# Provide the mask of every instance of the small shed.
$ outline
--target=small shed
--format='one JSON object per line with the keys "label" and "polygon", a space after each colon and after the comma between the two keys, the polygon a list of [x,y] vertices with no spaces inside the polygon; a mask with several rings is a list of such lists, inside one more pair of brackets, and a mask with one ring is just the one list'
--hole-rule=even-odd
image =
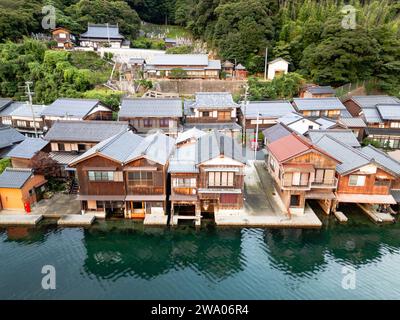
{"label": "small shed", "polygon": [[272,80],[277,76],[289,73],[288,72],[289,62],[282,58],[278,58],[268,63],[268,80]]}

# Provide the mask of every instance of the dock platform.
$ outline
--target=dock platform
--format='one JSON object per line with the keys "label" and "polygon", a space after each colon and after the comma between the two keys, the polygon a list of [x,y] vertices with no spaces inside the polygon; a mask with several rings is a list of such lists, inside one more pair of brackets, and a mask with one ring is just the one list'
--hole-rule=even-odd
{"label": "dock platform", "polygon": [[36,215],[20,214],[16,214],[14,215],[0,215],[0,226],[34,226],[38,223],[43,219],[43,215]]}
{"label": "dock platform", "polygon": [[168,217],[167,215],[151,214],[146,214],[143,223],[145,225],[147,225],[152,226],[150,225],[157,226],[166,226],[168,222]]}
{"label": "dock platform", "polygon": [[59,226],[72,227],[80,227],[91,226],[95,220],[95,215],[91,214],[85,214],[83,215],[65,215],[60,218],[57,223]]}
{"label": "dock platform", "polygon": [[395,222],[395,218],[390,215],[390,214],[378,212],[371,207],[363,204],[357,204],[360,209],[372,220],[376,223],[393,223]]}
{"label": "dock platform", "polygon": [[337,219],[340,223],[344,223],[348,222],[348,218],[345,216],[343,212],[337,211],[335,212],[334,213],[334,214]]}

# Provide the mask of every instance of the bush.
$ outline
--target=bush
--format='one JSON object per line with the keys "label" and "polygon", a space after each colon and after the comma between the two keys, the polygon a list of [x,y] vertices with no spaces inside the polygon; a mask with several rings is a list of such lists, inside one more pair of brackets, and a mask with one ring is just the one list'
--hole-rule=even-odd
{"label": "bush", "polygon": [[11,167],[11,160],[9,158],[5,158],[0,160],[0,173],[2,173],[7,167]]}
{"label": "bush", "polygon": [[170,78],[178,79],[182,79],[187,77],[187,72],[184,70],[180,68],[174,68],[176,69],[172,69],[169,75]]}
{"label": "bush", "polygon": [[181,46],[180,46],[169,48],[166,51],[167,54],[191,54],[193,51],[193,46],[185,45]]}

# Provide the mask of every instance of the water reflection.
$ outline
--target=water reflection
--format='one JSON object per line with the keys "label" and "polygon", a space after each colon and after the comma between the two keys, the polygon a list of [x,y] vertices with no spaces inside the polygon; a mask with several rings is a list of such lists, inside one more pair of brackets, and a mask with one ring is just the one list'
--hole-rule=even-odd
{"label": "water reflection", "polygon": [[84,264],[85,271],[103,279],[117,279],[128,275],[147,279],[151,279],[173,270],[179,270],[187,268],[192,269],[214,281],[219,281],[228,277],[242,269],[241,256],[241,230],[234,229],[217,230],[213,228],[197,231],[191,228],[166,229],[162,228],[146,228],[136,224],[133,229],[122,226],[118,227],[110,227],[110,223],[104,223],[99,227],[86,230],[83,239],[87,254]]}

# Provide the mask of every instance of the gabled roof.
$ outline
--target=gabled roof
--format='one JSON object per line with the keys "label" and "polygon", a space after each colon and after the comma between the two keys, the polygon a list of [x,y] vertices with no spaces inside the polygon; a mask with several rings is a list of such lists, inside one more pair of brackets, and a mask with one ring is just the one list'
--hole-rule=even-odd
{"label": "gabled roof", "polygon": [[168,170],[169,173],[196,173],[200,171],[196,165],[196,156],[197,144],[192,144],[190,145],[186,145],[180,148],[176,148],[170,160]]}
{"label": "gabled roof", "polygon": [[391,157],[386,153],[370,145],[363,148],[362,147],[362,152],[370,157],[377,163],[383,167],[387,169],[393,173],[397,176],[400,176],[400,162],[397,161]]}
{"label": "gabled roof", "polygon": [[149,160],[165,165],[174,146],[174,140],[160,132],[150,135],[145,138],[133,133],[131,130],[127,130],[101,142],[86,152],[69,164],[71,167],[84,160],[95,155],[100,155],[120,163],[123,165],[136,159],[143,157]]}
{"label": "gabled roof", "polygon": [[321,127],[319,128],[322,130],[329,129],[336,126],[337,124],[338,123],[334,120],[322,117],[315,120]]}
{"label": "gabled roof", "polygon": [[119,28],[117,25],[105,24],[89,24],[88,27],[87,31],[85,33],[81,34],[81,37],[88,38],[98,38],[109,39],[107,38],[116,39],[123,39],[124,37],[119,32]]}
{"label": "gabled roof", "polygon": [[192,139],[197,139],[207,134],[204,131],[200,130],[195,127],[192,128],[183,132],[179,134],[176,140],[176,144],[179,144]]}
{"label": "gabled roof", "polygon": [[26,137],[13,128],[4,126],[0,126],[0,149],[8,147],[13,145],[24,140],[25,140]]}
{"label": "gabled roof", "polygon": [[79,141],[86,142],[93,142],[98,143],[117,134],[122,131],[126,131],[129,127],[128,122],[96,121],[72,121],[56,120],[43,139],[49,141],[64,141],[75,142]]}
{"label": "gabled roof", "polygon": [[316,145],[330,154],[341,162],[341,164],[337,165],[337,169],[338,173],[342,174],[346,174],[371,163],[371,159],[367,155],[363,153],[359,150],[349,146],[328,135],[324,135],[320,140],[316,142]]}
{"label": "gabled roof", "polygon": [[304,90],[313,94],[335,94],[335,90],[330,86],[311,86],[307,88]]}
{"label": "gabled roof", "polygon": [[361,111],[361,115],[363,115],[367,123],[379,123],[383,122],[378,110],[375,108],[366,108]]}
{"label": "gabled roof", "polygon": [[354,96],[347,100],[351,100],[357,104],[361,109],[370,108],[374,108],[379,104],[399,104],[400,102],[398,98],[385,95],[371,95],[367,96]]}
{"label": "gabled roof", "polygon": [[22,169],[10,168],[6,168],[2,174],[0,176],[0,188],[5,188],[18,189],[22,188],[25,184],[33,175],[32,169]]}
{"label": "gabled roof", "polygon": [[386,105],[381,104],[377,105],[377,108],[382,119],[385,120],[400,120],[400,103],[398,104],[384,104]]}
{"label": "gabled roof", "polygon": [[346,108],[338,98],[334,97],[330,97],[326,98],[295,98],[293,99],[295,106],[299,111],[320,110],[346,110]]}
{"label": "gabled roof", "polygon": [[341,123],[348,127],[349,128],[363,128],[367,127],[367,126],[363,119],[359,117],[352,117],[348,118],[341,118],[339,119],[339,123]]}
{"label": "gabled roof", "polygon": [[246,70],[246,69],[242,64],[238,64],[235,68],[235,70]]}
{"label": "gabled roof", "polygon": [[160,65],[169,66],[208,66],[209,62],[208,56],[205,54],[164,54],[160,55],[157,55],[152,58],[150,62],[151,65],[160,66]]}
{"label": "gabled roof", "polygon": [[96,107],[100,104],[100,101],[96,99],[82,99],[64,98],[60,98],[55,101],[47,108],[42,112],[42,116],[65,117],[70,117],[83,119],[86,116]]}
{"label": "gabled roof", "polygon": [[167,98],[163,99],[141,98],[136,98],[134,99],[130,98],[128,99],[123,99],[119,113],[119,117],[182,117],[182,99],[175,99]]}
{"label": "gabled roof", "polygon": [[294,133],[291,134],[275,141],[267,146],[268,150],[280,162],[285,162],[308,151],[314,150],[327,156],[338,162],[333,156],[321,149],[317,146],[304,137]]}
{"label": "gabled roof", "polygon": [[292,134],[292,132],[289,128],[284,125],[280,123],[277,123],[277,124],[271,127],[270,127],[263,131],[263,134],[266,140],[270,143]]}
{"label": "gabled roof", "polygon": [[242,153],[242,149],[236,141],[230,137],[227,136],[216,131],[213,131],[204,136],[200,137],[196,144],[196,164],[200,164],[207,161],[211,160],[217,157],[222,156],[227,157],[242,163],[246,163]]}
{"label": "gabled roof", "polygon": [[305,118],[304,116],[296,112],[291,112],[279,118],[278,121],[279,122],[286,125],[289,125],[298,121]]}
{"label": "gabled roof", "polygon": [[285,100],[276,100],[274,101],[254,101],[248,102],[247,106],[242,105],[241,108],[243,115],[246,108],[246,118],[257,118],[258,113],[260,117],[278,118],[295,111],[291,103]]}
{"label": "gabled roof", "polygon": [[41,116],[42,112],[44,112],[47,108],[47,106],[43,105],[39,105],[33,104],[31,109],[30,105],[26,102],[14,102],[2,111],[5,112],[0,115],[4,116],[19,117],[23,117],[32,118],[32,110],[37,121]]}
{"label": "gabled roof", "polygon": [[288,64],[290,64],[288,61],[282,58],[279,58],[275,59],[269,62],[268,64],[272,64],[282,61]]}
{"label": "gabled roof", "polygon": [[347,129],[330,129],[326,130],[309,130],[307,134],[313,143],[317,143],[323,136],[328,135],[352,147],[362,147],[357,139],[357,138],[352,131],[353,130]]}
{"label": "gabled roof", "polygon": [[227,68],[232,68],[234,67],[234,63],[230,62],[232,61],[227,60],[222,63],[222,67]]}
{"label": "gabled roof", "polygon": [[240,106],[233,101],[232,94],[224,92],[212,92],[208,93],[204,92],[205,93],[196,93],[195,97],[195,101],[188,105],[188,107],[193,108],[210,109],[214,109],[221,108],[219,109],[236,108]]}
{"label": "gabled roof", "polygon": [[48,145],[49,142],[44,140],[40,138],[27,138],[19,144],[9,152],[7,156],[10,157],[28,159],[32,159],[35,155],[38,152]]}

